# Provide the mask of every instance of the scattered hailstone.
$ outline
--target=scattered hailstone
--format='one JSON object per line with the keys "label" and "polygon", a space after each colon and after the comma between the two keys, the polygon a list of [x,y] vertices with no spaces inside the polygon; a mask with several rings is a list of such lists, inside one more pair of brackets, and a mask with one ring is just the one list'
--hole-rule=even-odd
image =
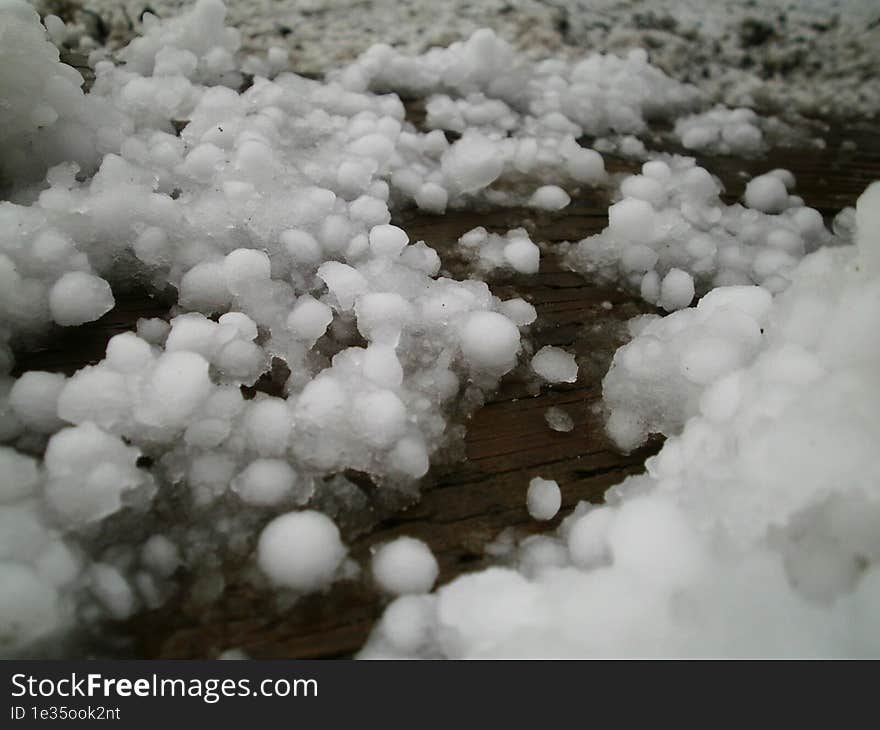
{"label": "scattered hailstone", "polygon": [[497,269],[511,269],[522,274],[533,274],[538,272],[540,265],[540,248],[529,237],[525,229],[519,228],[509,231],[503,236],[489,232],[482,226],[464,233],[458,240],[458,247],[469,259],[473,260],[475,269],[480,273],[488,273]]}
{"label": "scattered hailstone", "polygon": [[109,284],[100,277],[80,271],[76,271],[63,274],[49,291],[49,304],[54,321],[63,326],[74,326],[96,320],[111,310],[116,304]]}
{"label": "scattered hailstone", "polygon": [[26,647],[28,643],[47,635],[57,628],[62,619],[63,610],[58,592],[55,587],[44,581],[30,568],[18,562],[0,561],[0,579],[4,588],[0,593],[0,657],[14,657],[16,652]]}
{"label": "scattered hailstone", "polygon": [[533,323],[537,318],[537,311],[533,305],[521,298],[515,298],[502,302],[500,309],[501,313],[508,317],[518,326],[524,326]]}
{"label": "scattered hailstone", "polygon": [[90,588],[95,597],[115,620],[123,620],[131,616],[137,606],[137,600],[131,586],[119,569],[114,566],[104,563],[94,563],[89,570]]}
{"label": "scattered hailstone", "polygon": [[118,511],[123,505],[128,494],[149,482],[149,476],[135,466],[141,450],[128,445],[119,437],[104,431],[93,423],[87,422],[78,426],[63,429],[51,437],[46,450],[45,465],[48,477],[46,499],[51,510],[65,527],[76,528],[94,523]]}
{"label": "scattered hailstone", "polygon": [[512,321],[503,315],[495,312],[475,312],[466,319],[461,334],[461,347],[464,355],[475,367],[504,372],[509,371],[515,363],[516,356],[520,348],[520,336],[518,330]]}
{"label": "scattered hailstone", "polygon": [[531,366],[534,371],[547,382],[554,383],[573,383],[577,381],[578,368],[575,356],[560,348],[552,346],[544,346],[532,357]]}
{"label": "scattered hailstone", "polygon": [[549,480],[539,477],[535,477],[530,481],[527,493],[527,507],[529,514],[533,519],[541,521],[551,520],[557,513],[561,506],[561,493],[558,483],[554,480]]}
{"label": "scattered hailstone", "polygon": [[431,550],[423,541],[408,537],[401,537],[379,547],[373,556],[372,563],[372,571],[375,581],[382,590],[393,595],[428,593],[435,583],[438,573],[438,564]]}
{"label": "scattered hailstone", "polygon": [[37,432],[51,434],[63,427],[65,422],[57,416],[58,398],[66,383],[66,377],[62,374],[38,371],[29,371],[21,376],[15,383],[9,393],[9,403],[17,418],[27,427]]}
{"label": "scattered hailstone", "polygon": [[[0,228],[0,375],[12,372],[11,338],[94,320],[115,306],[108,277],[125,274],[178,290],[180,314],[170,323],[149,319],[109,342],[106,359],[67,378],[43,373],[0,379],[0,440],[29,448],[49,437],[43,461],[0,446],[0,654],[13,654],[71,624],[74,616],[117,617],[158,604],[178,567],[202,568],[194,555],[227,543],[243,509],[223,513],[230,490],[259,511],[304,503],[312,478],[353,468],[390,479],[419,477],[447,436],[446,414],[464,382],[493,384],[516,364],[521,327],[535,321],[535,308],[521,300],[498,301],[483,282],[439,278],[439,254],[390,224],[392,200],[439,212],[479,201],[518,206],[528,199],[505,191],[542,185],[533,201],[541,207],[561,205],[564,187],[607,180],[601,155],[577,144],[582,135],[641,133],[647,116],[693,111],[700,93],[651,67],[644,52],[533,64],[490,31],[412,59],[379,45],[324,83],[282,73],[285,52],[274,48],[266,61],[238,62],[239,33],[225,27],[221,1],[202,0],[176,18],[150,21],[116,61],[94,58],[95,84],[86,95],[78,72],[60,63],[33,8],[15,0],[0,1],[0,99]],[[876,309],[876,188],[858,204],[860,260],[832,248],[810,258],[787,296],[799,259],[830,240],[819,214],[793,195],[791,175],[777,170],[751,182],[743,205],[723,205],[716,179],[689,159],[663,157],[624,181],[607,232],[576,245],[578,268],[601,273],[680,315],[634,323],[632,347],[619,352],[606,394],[618,434],[636,443],[654,428],[672,434],[647,474],[615,489],[616,505],[581,513],[557,536],[522,544],[520,568],[467,576],[436,595],[404,596],[393,602],[377,630],[394,653],[439,655],[543,653],[688,652],[692,636],[701,650],[800,648],[872,650],[878,591],[874,454],[877,435],[872,338]],[[293,512],[269,522],[259,539],[257,562],[273,584],[300,592],[321,589],[342,573],[346,549],[333,522],[316,512]],[[208,512],[188,538],[134,535],[94,561],[95,536],[119,534],[111,515],[148,506],[156,481]],[[475,268],[537,272],[541,252],[523,231],[473,235]],[[403,102],[390,89],[433,95],[429,116],[463,134],[451,145],[440,130],[424,134],[407,123]],[[284,399],[242,395],[276,357],[289,365]],[[745,555],[714,555],[693,533],[709,522],[749,548]],[[782,606],[783,625],[754,632],[767,605]],[[201,596],[215,597],[224,580],[211,569],[198,582]],[[742,637],[712,621],[719,615],[747,616]],[[625,154],[644,154],[642,143],[630,136],[613,143]],[[672,626],[685,584],[688,609],[687,627]],[[715,287],[723,293],[690,309],[691,298]],[[242,69],[257,77],[241,94]],[[60,38],[64,28],[50,19],[51,37]],[[643,496],[656,481],[663,496]],[[141,453],[164,456],[145,465]]]}
{"label": "scattered hailstone", "polygon": [[788,194],[795,180],[789,171],[775,170],[751,180],[746,188],[745,205],[728,205],[720,198],[721,186],[709,171],[696,165],[694,158],[664,156],[644,163],[641,173],[623,179],[620,188],[622,199],[609,208],[609,226],[601,233],[582,240],[568,249],[568,264],[574,269],[639,293],[644,300],[669,311],[688,306],[694,297],[717,287],[758,283],[774,294],[786,288],[796,265],[805,254],[833,240],[817,210],[805,206],[800,198]]}
{"label": "scattered hailstone", "polygon": [[182,563],[179,547],[166,536],[161,534],[155,534],[146,540],[141,549],[141,561],[144,566],[163,577],[170,577]]}
{"label": "scattered hailstone", "polygon": [[[298,478],[296,473],[286,460],[275,458],[263,458],[252,461],[231,483],[231,487],[245,503],[257,506],[273,506],[281,503],[290,497]],[[301,504],[305,500],[299,500]]]}
{"label": "scattered hailstone", "polygon": [[403,655],[416,655],[425,650],[430,641],[435,621],[435,599],[433,595],[407,594],[397,598],[388,605],[381,620],[383,634],[395,653]]}
{"label": "scattered hailstone", "polygon": [[689,273],[673,267],[664,277],[660,285],[660,304],[666,311],[674,311],[688,307],[694,298],[695,292],[693,277]]}
{"label": "scattered hailstone", "polygon": [[293,336],[309,345],[313,345],[326,331],[333,319],[332,311],[330,307],[308,294],[303,294],[297,301],[287,318],[286,325]]}
{"label": "scattered hailstone", "polygon": [[557,211],[562,209],[569,205],[571,199],[564,189],[554,185],[546,185],[537,189],[532,195],[528,203],[530,207],[551,211]]}
{"label": "scattered hailstone", "polygon": [[272,520],[260,534],[257,551],[257,561],[260,568],[274,585],[300,592],[314,591],[325,587],[332,582],[347,554],[347,549],[343,543],[338,529],[331,519],[319,512],[308,510],[286,513]]}
{"label": "scattered hailstone", "polygon": [[685,148],[727,154],[749,155],[761,152],[765,147],[764,136],[762,132],[758,115],[749,108],[730,109],[720,105],[706,112],[681,118],[676,121],[674,132]]}
{"label": "scattered hailstone", "polygon": [[779,213],[790,206],[789,189],[794,185],[794,179],[788,171],[780,170],[770,172],[753,178],[747,183],[744,195],[744,200],[748,207],[767,213]]}
{"label": "scattered hailstone", "polygon": [[574,426],[574,421],[570,414],[562,408],[553,406],[547,409],[544,415],[545,420],[551,429],[558,432],[569,432],[573,430]]}

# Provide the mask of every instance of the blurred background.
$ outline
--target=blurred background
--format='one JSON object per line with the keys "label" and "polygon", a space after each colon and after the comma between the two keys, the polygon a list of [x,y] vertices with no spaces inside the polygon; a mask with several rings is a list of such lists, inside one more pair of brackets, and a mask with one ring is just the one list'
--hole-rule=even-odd
{"label": "blurred background", "polygon": [[[445,46],[488,26],[530,57],[575,57],[598,51],[620,53],[633,48],[646,48],[652,62],[677,79],[696,83],[720,103],[787,115],[794,113],[823,118],[874,118],[880,110],[880,1],[868,0],[478,0],[227,0],[229,23],[241,30],[243,51],[261,51],[277,45],[287,51],[293,71],[316,76],[352,60],[374,43],[387,43],[406,53],[422,53],[432,46]],[[146,12],[167,18],[193,3],[182,0],[33,0],[41,14],[54,14],[77,25],[81,31],[69,40],[84,51],[97,47],[118,48],[132,38]]]}

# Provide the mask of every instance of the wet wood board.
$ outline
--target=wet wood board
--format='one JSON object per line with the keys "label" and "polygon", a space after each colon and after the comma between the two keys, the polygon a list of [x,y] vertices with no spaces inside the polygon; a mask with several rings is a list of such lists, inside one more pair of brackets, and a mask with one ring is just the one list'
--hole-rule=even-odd
{"label": "wet wood board", "polygon": [[[519,536],[554,529],[580,500],[600,502],[606,489],[643,468],[644,460],[660,446],[658,441],[630,455],[618,453],[604,436],[600,412],[601,381],[615,348],[625,341],[625,320],[651,308],[621,291],[595,285],[563,267],[556,253],[560,241],[575,241],[602,230],[607,223],[608,190],[577,191],[569,208],[554,215],[516,208],[450,212],[441,217],[403,210],[394,220],[415,240],[423,239],[440,252],[447,270],[458,276],[467,274],[451,252],[457,237],[479,224],[499,233],[523,225],[544,249],[538,275],[489,278],[493,291],[504,298],[521,295],[536,306],[539,318],[527,334],[534,350],[548,343],[576,351],[580,368],[578,383],[562,386],[539,386],[523,365],[504,379],[499,389],[467,422],[462,457],[434,466],[421,483],[421,499],[401,510],[374,513],[371,520],[342,528],[354,559],[367,569],[371,548],[401,534],[420,538],[432,546],[440,565],[440,584],[492,562],[484,547],[507,528]],[[233,579],[210,609],[187,605],[187,576],[178,598],[125,624],[105,627],[118,641],[116,655],[146,658],[209,658],[228,648],[241,648],[254,658],[339,657],[352,655],[360,648],[387,601],[370,586],[368,569],[358,579],[338,582],[324,594],[307,597],[280,611],[271,596]],[[798,179],[797,193],[829,219],[842,208],[852,204],[869,182],[880,178],[880,134],[871,122],[824,131],[825,149],[812,146],[776,150],[759,159],[698,156],[699,161],[724,181],[728,201],[740,197],[747,177],[781,166],[792,171]],[[116,308],[94,324],[57,331],[43,348],[18,353],[17,370],[43,369],[70,372],[102,358],[107,339],[134,326],[139,316],[167,316],[170,300],[140,292],[118,293]],[[538,475],[559,481],[564,502],[559,517],[548,523],[536,523],[526,514],[525,494],[529,478]],[[568,433],[554,432],[545,422],[545,411],[552,406],[562,407],[574,418],[575,429]],[[638,169],[631,161],[608,159],[609,171],[622,172]]]}

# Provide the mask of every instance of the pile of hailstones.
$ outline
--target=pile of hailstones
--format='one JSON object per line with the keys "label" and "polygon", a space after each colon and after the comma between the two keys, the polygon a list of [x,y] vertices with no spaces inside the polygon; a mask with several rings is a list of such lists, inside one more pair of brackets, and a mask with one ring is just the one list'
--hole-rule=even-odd
{"label": "pile of hailstones", "polygon": [[[568,190],[607,181],[601,154],[577,144],[578,137],[640,134],[652,116],[691,114],[705,101],[694,87],[676,82],[648,63],[645,53],[530,63],[489,31],[412,59],[380,45],[321,83],[286,72],[284,51],[239,61],[239,32],[224,25],[225,9],[220,0],[201,0],[188,12],[166,22],[145,14],[143,32],[113,59],[93,51],[94,86],[83,95],[79,73],[64,65],[34,10],[19,0],[1,0],[0,10],[0,94],[14,102],[0,108],[0,278],[0,461],[0,654],[21,654],[69,627],[109,617],[120,620],[167,600],[181,566],[219,576],[197,599],[206,602],[223,590],[216,555],[233,555],[250,566],[249,579],[300,595],[357,572],[330,516],[306,507],[331,503],[343,512],[364,503],[356,487],[337,475],[348,468],[368,473],[389,490],[425,475],[431,456],[455,435],[449,416],[495,386],[526,348],[520,332],[537,318],[533,306],[520,299],[501,301],[477,278],[461,281],[442,276],[439,254],[390,223],[390,207],[412,204],[432,214],[480,203],[558,210],[569,204]],[[698,288],[751,280],[780,291],[795,260],[827,238],[815,214],[790,193],[791,177],[778,172],[752,182],[746,208],[721,206],[711,176],[684,158],[646,164],[644,174],[625,181],[607,232],[572,249],[573,266],[621,278],[670,310],[688,306]],[[146,319],[109,342],[105,359],[70,376],[35,371],[14,379],[12,348],[39,342],[53,324],[71,327],[98,319],[116,305],[109,281],[178,291],[172,320]],[[374,578],[390,593],[425,592],[434,584],[437,563],[423,544],[406,540],[380,549],[374,562]],[[526,274],[536,271],[541,253],[522,230],[501,237],[477,229],[460,242],[481,273],[504,266]],[[289,369],[284,398],[241,393],[278,359]],[[547,380],[572,381],[573,357],[544,351],[532,367]],[[182,507],[188,524],[155,526],[143,517],[159,497]],[[401,99],[393,91],[427,98],[427,133],[408,124]],[[556,513],[559,490],[541,482],[529,497],[534,515]],[[77,31],[49,17],[51,40],[71,44]],[[444,131],[461,133],[451,144]]]}

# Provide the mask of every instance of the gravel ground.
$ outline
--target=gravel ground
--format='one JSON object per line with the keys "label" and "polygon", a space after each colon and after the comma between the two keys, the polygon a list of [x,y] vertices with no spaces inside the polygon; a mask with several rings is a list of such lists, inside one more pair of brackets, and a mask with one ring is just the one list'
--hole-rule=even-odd
{"label": "gravel ground", "polygon": [[[422,0],[229,0],[229,21],[242,31],[244,50],[258,51],[277,45],[289,50],[292,67],[302,74],[319,74],[350,61],[374,43],[384,42],[410,53],[419,53],[434,45],[447,45],[487,25],[531,57],[574,57],[595,51],[619,52],[635,47],[646,47],[653,62],[678,79],[696,82],[718,101],[780,114],[793,112],[826,118],[876,116],[880,107],[880,5],[874,0],[774,0],[735,2],[716,0],[499,0],[429,2]],[[81,22],[102,42],[113,48],[128,41],[145,9],[163,17],[178,13],[191,3],[177,0],[35,0],[39,9]]]}

